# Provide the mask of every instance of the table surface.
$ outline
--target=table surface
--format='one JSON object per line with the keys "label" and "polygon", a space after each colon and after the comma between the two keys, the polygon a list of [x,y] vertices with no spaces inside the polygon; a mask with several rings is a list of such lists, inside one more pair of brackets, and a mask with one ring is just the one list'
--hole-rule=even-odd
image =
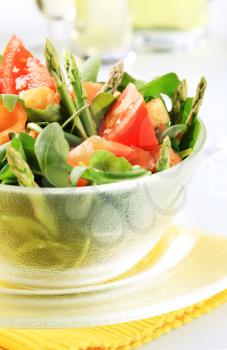
{"label": "table surface", "polygon": [[[227,188],[227,110],[226,106],[227,90],[227,23],[224,15],[227,11],[227,0],[213,0],[211,7],[210,38],[203,47],[195,49],[189,52],[162,53],[142,52],[136,54],[130,52],[125,61],[126,69],[141,79],[171,71],[177,71],[181,77],[187,78],[191,87],[189,91],[193,92],[201,75],[207,76],[208,87],[205,101],[201,113],[207,127],[208,137],[203,159],[201,166],[189,188],[185,205],[176,216],[175,222],[197,227],[207,231],[216,232],[227,236],[226,208]],[[161,350],[165,349],[172,350],[223,350],[227,350],[227,304],[209,314],[143,347],[144,350]],[[37,46],[46,35],[45,21],[37,10],[32,0],[24,0],[23,3],[15,0],[8,0],[1,6],[0,19],[0,30],[1,36],[0,47],[1,49],[9,36],[14,33],[20,35],[29,46]],[[218,146],[222,146],[222,151],[218,153],[213,153],[218,151]],[[103,68],[102,74],[107,73],[107,68]],[[212,153],[212,156],[207,156]]]}

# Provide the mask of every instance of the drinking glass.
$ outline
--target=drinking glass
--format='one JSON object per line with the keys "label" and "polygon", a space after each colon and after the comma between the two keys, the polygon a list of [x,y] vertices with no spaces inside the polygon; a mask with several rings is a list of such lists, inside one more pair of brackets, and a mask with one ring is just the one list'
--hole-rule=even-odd
{"label": "drinking glass", "polygon": [[75,12],[74,0],[35,0],[40,10],[44,15],[46,19],[48,35],[55,43],[59,48],[66,47],[70,45],[70,36],[73,29],[74,24]]}
{"label": "drinking glass", "polygon": [[76,52],[85,57],[95,54],[99,54],[104,61],[113,61],[118,59],[124,55],[129,49],[131,41],[131,30],[128,4],[128,0],[115,0],[111,2],[104,0],[76,0],[76,23],[74,35],[74,43]]}
{"label": "drinking glass", "polygon": [[208,13],[208,0],[130,0],[130,6],[133,20],[133,24],[136,34],[137,42],[148,45],[152,48],[160,50],[182,48],[189,48],[199,43],[204,36],[205,32],[205,25],[207,21]]}

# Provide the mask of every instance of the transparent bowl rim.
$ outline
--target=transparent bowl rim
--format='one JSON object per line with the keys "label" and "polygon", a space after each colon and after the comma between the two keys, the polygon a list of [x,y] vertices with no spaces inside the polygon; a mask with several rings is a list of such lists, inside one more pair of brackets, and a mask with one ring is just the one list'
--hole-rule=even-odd
{"label": "transparent bowl rim", "polygon": [[[111,192],[125,190],[132,188],[132,185],[145,184],[152,181],[157,180],[159,174],[161,173],[157,173],[150,176],[146,176],[135,179],[130,180],[126,180],[115,183],[99,185],[95,186],[75,187],[53,188],[37,188],[25,187],[9,185],[0,184],[0,192],[6,192],[26,194],[30,194],[67,195],[77,195],[88,194],[96,192]],[[183,164],[190,163],[202,150],[207,138],[207,133],[205,125],[201,119],[199,119],[201,127],[199,136],[194,152],[181,163],[173,167],[162,172],[165,173],[166,178],[171,177],[173,172]]]}

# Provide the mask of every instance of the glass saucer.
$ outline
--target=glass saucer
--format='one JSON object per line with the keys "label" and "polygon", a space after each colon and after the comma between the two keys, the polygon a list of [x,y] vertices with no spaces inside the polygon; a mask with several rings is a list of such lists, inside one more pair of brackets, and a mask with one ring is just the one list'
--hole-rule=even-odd
{"label": "glass saucer", "polygon": [[94,326],[131,321],[159,315],[185,307],[210,297],[227,288],[227,238],[215,235],[202,234],[193,230],[180,228],[171,230],[156,248],[156,252],[147,256],[141,263],[119,278],[102,285],[90,286],[83,290],[72,290],[66,294],[64,290],[48,290],[21,289],[17,286],[11,286],[1,283],[0,290],[0,327],[30,328],[57,328]]}

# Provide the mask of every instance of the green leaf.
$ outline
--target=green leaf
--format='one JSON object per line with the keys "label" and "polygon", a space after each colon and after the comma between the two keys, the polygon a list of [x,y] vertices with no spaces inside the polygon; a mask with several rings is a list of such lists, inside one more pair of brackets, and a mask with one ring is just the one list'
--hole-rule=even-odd
{"label": "green leaf", "polygon": [[26,108],[27,115],[28,117],[28,121],[33,122],[54,122],[59,121],[62,119],[61,110],[61,106],[58,104],[50,104],[44,109],[38,109]]}
{"label": "green leaf", "polygon": [[134,78],[129,74],[126,72],[124,72],[121,83],[118,88],[119,91],[123,91],[127,86],[129,83],[133,83],[137,88],[138,89],[143,88],[141,87],[145,85],[145,82],[142,80],[138,80]]}
{"label": "green leaf", "polygon": [[189,148],[185,150],[178,153],[179,156],[183,159],[189,156],[193,153],[193,149],[191,148]]}
{"label": "green leaf", "polygon": [[12,94],[0,94],[0,99],[5,107],[8,111],[8,112],[12,112],[13,111],[15,107],[17,102],[19,102],[23,104],[24,106],[24,102],[18,95]]}
{"label": "green leaf", "polygon": [[6,152],[7,146],[8,146],[10,142],[0,145],[0,164],[4,162],[6,159]]}
{"label": "green leaf", "polygon": [[[192,124],[187,127],[185,131],[179,147],[181,151],[183,151],[189,148],[193,148],[195,145],[198,139],[200,131],[200,126],[201,128],[200,122],[197,117],[193,120]],[[189,115],[192,110],[193,98],[189,97],[191,98],[187,98],[184,104],[183,108],[182,119],[182,123],[184,123],[185,124]]]}
{"label": "green leaf", "polygon": [[18,135],[17,137],[13,138],[10,144],[15,150],[19,152],[24,160],[26,160],[26,156],[24,151],[22,143]]}
{"label": "green leaf", "polygon": [[82,175],[81,177],[89,182],[94,185],[107,184],[118,182],[120,181],[134,179],[143,176],[152,174],[150,172],[137,166],[134,166],[130,171],[126,171],[121,173],[112,173],[106,172],[91,168],[86,169]]}
{"label": "green leaf", "polygon": [[192,106],[193,98],[189,97],[191,98],[187,98],[183,106],[183,110],[181,119],[181,123],[184,124],[186,123],[187,118],[190,113],[192,109]]}
{"label": "green leaf", "polygon": [[196,144],[198,140],[201,128],[201,124],[199,120],[198,119],[197,117],[194,121],[193,126],[193,130],[192,137],[189,144],[190,148],[194,148],[194,147]]}
{"label": "green leaf", "polygon": [[36,141],[35,146],[35,153],[42,173],[51,184],[56,187],[65,187],[69,186],[69,167],[67,163],[67,158],[69,150],[69,145],[64,136],[64,133],[61,127],[58,123],[51,123],[40,133]]}
{"label": "green leaf", "polygon": [[187,148],[191,148],[193,149],[198,139],[201,127],[200,122],[197,118],[195,118],[190,126],[188,126],[186,131],[184,134],[180,144],[180,150],[183,151],[187,149]]}
{"label": "green leaf", "polygon": [[171,145],[174,151],[175,150],[177,152],[181,151],[180,150],[180,139],[176,138],[171,138]]}
{"label": "green leaf", "polygon": [[187,128],[186,125],[182,124],[177,124],[172,126],[171,126],[162,132],[160,136],[160,142],[161,144],[166,136],[173,138],[177,136],[178,134],[183,133],[186,129]]}
{"label": "green leaf", "polygon": [[102,150],[97,150],[92,156],[88,165],[92,168],[106,172],[115,173],[123,173],[123,172],[131,170],[133,167],[125,158],[116,156],[112,153],[108,151]]}
{"label": "green leaf", "polygon": [[92,115],[97,127],[98,128],[106,112],[108,111],[112,104],[116,99],[111,93],[107,92],[102,92],[97,95],[92,102],[90,107],[91,109]]}
{"label": "green leaf", "polygon": [[17,178],[15,177],[13,178],[6,178],[1,181],[1,184],[10,185],[18,185]]}
{"label": "green leaf", "polygon": [[147,101],[153,98],[159,97],[161,93],[162,94],[166,95],[172,98],[180,82],[179,78],[178,77],[175,73],[168,73],[164,75],[159,77],[158,77],[147,83],[139,89],[140,93],[143,95],[145,100]]}
{"label": "green leaf", "polygon": [[[0,172],[0,179],[1,181],[4,180],[4,183],[12,183],[10,182],[14,179],[16,183],[16,178],[10,167],[8,163],[6,163],[2,168]],[[22,158],[25,160],[26,158],[21,141],[19,139],[17,135],[11,142],[9,142],[5,145],[3,146],[6,146],[5,151],[4,151],[3,149],[3,154],[5,152],[4,161],[6,158],[7,147],[10,145],[17,151],[21,154]]]}
{"label": "green leaf", "polygon": [[16,181],[16,177],[15,176],[12,172],[10,168],[8,163],[6,163],[2,168],[0,172],[0,180],[1,182],[4,181],[4,183],[8,183],[9,180],[11,182],[12,180]]}
{"label": "green leaf", "polygon": [[4,55],[0,54],[0,65],[2,62],[3,56]]}
{"label": "green leaf", "polygon": [[75,185],[80,177],[84,179],[95,185],[112,183],[124,180],[131,179],[146,175],[151,174],[150,172],[138,166],[133,166],[124,158],[116,156],[110,152],[103,150],[96,150],[90,160],[88,167],[75,167],[72,171],[70,176],[71,180],[74,185]]}
{"label": "green leaf", "polygon": [[24,132],[20,132],[19,137],[20,140],[23,147],[24,152],[27,160],[32,170],[37,171],[35,172],[40,172],[40,168],[36,157],[35,150],[35,139],[31,136],[28,134]]}
{"label": "green leaf", "polygon": [[100,68],[101,62],[100,57],[97,55],[95,55],[86,60],[79,68],[81,79],[83,81],[91,81],[95,82],[97,81],[98,73]]}
{"label": "green leaf", "polygon": [[82,139],[75,135],[67,132],[64,132],[65,139],[66,139],[70,147],[75,147],[81,144],[83,141]]}

